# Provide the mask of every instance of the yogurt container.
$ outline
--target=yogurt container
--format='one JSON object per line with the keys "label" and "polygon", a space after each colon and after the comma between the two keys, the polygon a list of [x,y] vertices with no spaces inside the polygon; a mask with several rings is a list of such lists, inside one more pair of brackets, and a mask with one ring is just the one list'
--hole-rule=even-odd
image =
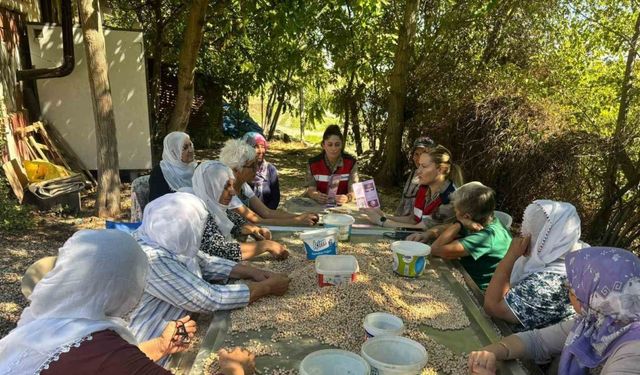
{"label": "yogurt container", "polygon": [[396,241],[391,244],[391,249],[393,253],[393,268],[394,272],[400,275],[410,277],[419,277],[423,272],[428,262],[426,258],[430,253],[431,249],[430,246],[419,242],[411,241]]}
{"label": "yogurt container", "polygon": [[333,227],[338,228],[338,237],[340,241],[349,241],[351,234],[352,225],[354,224],[355,220],[352,216],[345,214],[333,213],[324,216],[323,223],[326,228]]}
{"label": "yogurt container", "polygon": [[338,285],[344,283],[349,283],[355,281],[359,270],[357,259],[351,255],[318,255],[315,261],[315,266],[318,279],[318,283],[320,287]]}
{"label": "yogurt container", "polygon": [[338,228],[324,228],[326,229],[309,230],[300,234],[300,238],[303,240],[308,260],[315,260],[318,255],[333,255],[337,254],[337,246]]}
{"label": "yogurt container", "polygon": [[392,336],[401,336],[404,331],[404,323],[399,317],[385,312],[376,312],[367,315],[363,321],[363,325],[365,332],[365,340],[374,337],[387,335]]}

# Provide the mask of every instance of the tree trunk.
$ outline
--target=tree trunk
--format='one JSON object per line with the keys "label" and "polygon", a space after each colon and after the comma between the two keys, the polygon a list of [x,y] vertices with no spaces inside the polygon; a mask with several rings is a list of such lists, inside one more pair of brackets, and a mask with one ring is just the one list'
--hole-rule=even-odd
{"label": "tree trunk", "polygon": [[[608,157],[607,168],[605,174],[604,189],[602,202],[595,216],[590,229],[591,237],[596,239],[600,239],[604,238],[613,209],[617,201],[622,198],[626,191],[620,191],[618,187],[618,179],[620,160],[627,157],[624,143],[626,136],[627,118],[629,107],[633,94],[632,90],[634,81],[633,72],[633,67],[638,51],[638,41],[640,37],[640,12],[636,19],[633,36],[630,40],[625,70],[620,91],[620,102],[616,125],[612,141],[612,151]],[[638,176],[628,176],[625,172],[625,176],[629,180],[638,178]],[[629,173],[635,173],[632,167]]]}
{"label": "tree trunk", "polygon": [[224,135],[222,133],[223,109],[223,102],[224,86],[215,81],[211,80],[207,80],[203,88],[207,112],[210,116],[206,126],[197,137],[203,139],[198,139],[198,143],[204,148],[213,148],[217,140],[224,139]]}
{"label": "tree trunk", "polygon": [[362,142],[360,129],[359,114],[359,104],[357,100],[352,100],[349,105],[350,106],[351,116],[350,115],[352,125],[353,135],[356,147],[356,152],[358,156],[363,153]]}
{"label": "tree trunk", "polygon": [[98,193],[96,201],[96,211],[98,216],[115,218],[120,215],[120,189],[119,166],[116,131],[106,57],[104,36],[99,11],[98,0],[79,0],[78,4],[88,68],[88,77],[91,90],[96,129],[98,182]]}
{"label": "tree trunk", "polygon": [[271,140],[275,132],[279,118],[284,102],[284,97],[277,99],[278,104],[274,115],[272,119],[271,118],[271,122],[268,133],[268,140]]}
{"label": "tree trunk", "polygon": [[347,142],[348,130],[349,130],[350,122],[350,106],[348,102],[347,96],[344,96],[345,100],[343,102],[344,115],[343,134],[343,138],[345,143]]}
{"label": "tree trunk", "polygon": [[154,131],[153,132],[152,137],[157,140],[166,133],[166,129],[159,129],[160,121],[159,104],[161,85],[161,74],[163,43],[163,32],[164,26],[162,14],[162,0],[154,0],[155,33],[153,41],[153,63],[151,71],[150,88],[150,94],[152,111],[153,123],[152,127]]}
{"label": "tree trunk", "polygon": [[390,88],[388,117],[383,154],[383,163],[376,176],[376,180],[381,185],[392,185],[401,180],[402,174],[400,157],[402,137],[404,126],[404,110],[407,91],[407,80],[409,65],[412,49],[412,40],[415,34],[418,11],[420,0],[407,0],[404,11],[403,23],[399,27],[398,43],[394,59],[394,66],[390,75]]}
{"label": "tree trunk", "polygon": [[300,125],[300,138],[301,142],[304,142],[304,132],[306,124],[305,106],[304,99],[304,87],[300,87],[299,92],[299,103]]}
{"label": "tree trunk", "polygon": [[176,104],[169,123],[169,131],[184,131],[187,127],[194,95],[194,87],[196,62],[202,39],[208,2],[205,0],[192,0],[191,6],[183,42],[180,50],[178,74],[178,84],[176,100]]}
{"label": "tree trunk", "polygon": [[271,88],[267,102],[267,104],[264,123],[263,124],[263,129],[268,130],[270,127],[272,116],[274,106],[276,102],[277,92],[277,85],[273,84]]}

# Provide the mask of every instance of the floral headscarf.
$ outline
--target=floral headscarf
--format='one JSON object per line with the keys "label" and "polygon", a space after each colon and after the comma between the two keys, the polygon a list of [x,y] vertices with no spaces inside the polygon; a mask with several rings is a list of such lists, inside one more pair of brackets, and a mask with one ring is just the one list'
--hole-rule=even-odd
{"label": "floral headscarf", "polygon": [[630,341],[640,340],[640,259],[631,252],[615,248],[593,247],[570,253],[565,258],[568,281],[581,305],[581,312],[567,339],[560,361],[560,374],[586,374],[588,368],[594,368],[605,362],[612,353],[623,344]]}
{"label": "floral headscarf", "polygon": [[[254,179],[251,184],[254,188],[254,191],[258,197],[262,197],[262,188],[266,182],[268,185],[269,177],[268,163],[264,160],[258,165],[257,164],[256,173]],[[249,132],[244,134],[242,140],[248,144],[254,147],[257,145],[263,145],[267,151],[268,147],[268,143],[264,136],[257,132]]]}
{"label": "floral headscarf", "polygon": [[248,144],[254,147],[257,145],[263,145],[267,150],[268,148],[268,143],[264,136],[261,134],[257,132],[248,132],[243,135],[242,140],[246,142]]}

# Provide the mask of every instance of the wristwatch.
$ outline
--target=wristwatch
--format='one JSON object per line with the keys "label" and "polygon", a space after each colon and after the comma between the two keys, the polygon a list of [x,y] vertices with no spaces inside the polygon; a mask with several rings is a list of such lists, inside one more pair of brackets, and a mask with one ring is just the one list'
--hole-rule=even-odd
{"label": "wristwatch", "polygon": [[380,226],[383,227],[384,227],[384,223],[387,219],[386,216],[381,216],[379,219]]}

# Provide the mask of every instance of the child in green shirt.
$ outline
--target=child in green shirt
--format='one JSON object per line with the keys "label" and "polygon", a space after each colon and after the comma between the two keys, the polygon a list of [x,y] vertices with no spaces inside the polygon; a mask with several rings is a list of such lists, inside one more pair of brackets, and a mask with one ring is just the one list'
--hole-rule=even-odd
{"label": "child in green shirt", "polygon": [[431,247],[431,254],[448,259],[459,259],[461,263],[480,289],[484,290],[488,285],[497,266],[506,253],[511,243],[511,236],[507,228],[494,216],[495,204],[495,192],[490,188],[476,181],[465,184],[452,194],[452,199],[457,221],[440,234]]}

